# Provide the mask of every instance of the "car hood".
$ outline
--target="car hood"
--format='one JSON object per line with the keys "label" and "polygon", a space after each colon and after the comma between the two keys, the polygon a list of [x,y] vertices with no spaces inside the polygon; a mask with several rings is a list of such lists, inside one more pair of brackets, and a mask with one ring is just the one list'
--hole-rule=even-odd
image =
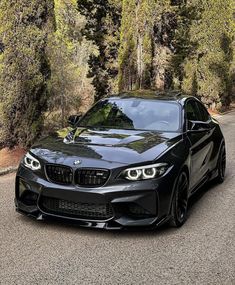
{"label": "car hood", "polygon": [[76,159],[80,159],[85,163],[84,166],[100,166],[101,161],[109,164],[114,162],[122,164],[133,164],[153,160],[159,156],[170,147],[181,140],[182,136],[180,133],[147,131],[125,130],[109,129],[100,129],[78,128],[72,130],[68,128],[59,131],[41,140],[31,148],[31,152],[39,158],[47,162],[61,164],[69,165],[73,164]]}

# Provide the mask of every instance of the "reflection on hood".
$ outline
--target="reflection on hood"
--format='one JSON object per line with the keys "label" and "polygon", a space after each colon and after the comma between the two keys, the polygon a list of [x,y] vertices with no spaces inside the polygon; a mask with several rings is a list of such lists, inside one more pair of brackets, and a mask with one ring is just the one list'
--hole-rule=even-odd
{"label": "reflection on hood", "polygon": [[154,159],[170,146],[180,140],[182,136],[177,133],[163,133],[150,131],[127,130],[96,128],[98,129],[80,128],[73,129],[67,128],[56,132],[54,135],[47,137],[43,139],[33,146],[32,151],[37,156],[54,163],[63,163],[67,160],[77,158],[86,158],[99,160],[103,160],[111,162],[130,163],[137,163],[144,160],[149,161]]}

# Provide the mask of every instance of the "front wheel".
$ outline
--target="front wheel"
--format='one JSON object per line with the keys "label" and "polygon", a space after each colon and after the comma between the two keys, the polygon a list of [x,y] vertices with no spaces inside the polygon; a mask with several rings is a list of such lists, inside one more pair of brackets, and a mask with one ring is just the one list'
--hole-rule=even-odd
{"label": "front wheel", "polygon": [[217,164],[217,168],[218,174],[216,178],[215,179],[216,182],[219,183],[223,183],[225,178],[226,162],[226,152],[225,145],[223,144],[220,151],[218,160]]}
{"label": "front wheel", "polygon": [[175,227],[181,227],[185,222],[187,218],[188,200],[188,188],[189,186],[187,174],[185,172],[181,172],[177,180],[174,197],[173,196],[171,215],[171,225]]}

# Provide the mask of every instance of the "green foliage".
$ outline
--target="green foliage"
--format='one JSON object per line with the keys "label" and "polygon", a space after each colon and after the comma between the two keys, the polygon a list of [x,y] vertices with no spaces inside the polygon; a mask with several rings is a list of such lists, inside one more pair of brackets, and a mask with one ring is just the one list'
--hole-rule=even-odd
{"label": "green foliage", "polygon": [[154,21],[154,15],[157,5],[157,1],[153,0],[151,1],[145,0],[141,1],[129,0],[123,0],[121,31],[120,39],[121,43],[119,51],[119,90],[129,90],[138,89],[144,87],[149,87],[150,83],[151,75],[152,51],[152,37]]}
{"label": "green foliage", "polygon": [[166,1],[150,0],[123,0],[119,56],[119,90],[133,90],[152,87],[156,89],[181,88],[187,92],[200,98],[206,104],[212,108],[228,107],[235,79],[234,70],[234,18],[234,0],[187,0]]}
{"label": "green foliage", "polygon": [[192,93],[202,99],[203,102],[213,109],[220,109],[229,105],[232,86],[231,77],[231,67],[233,60],[233,53],[234,49],[232,45],[234,38],[234,23],[233,8],[234,2],[231,0],[219,1],[221,0],[215,0],[205,1],[199,0],[188,5],[189,8],[193,8],[196,13],[196,17],[192,21],[191,25],[189,28],[189,39],[194,48],[190,52],[183,62],[184,78],[183,76],[182,85],[183,89],[190,93]]}
{"label": "green foliage", "polygon": [[45,50],[47,41],[47,34],[53,27],[53,1],[49,0],[34,0],[30,1],[24,0],[19,1],[7,0],[1,0],[0,5],[0,35],[4,49],[0,59],[0,99],[2,112],[1,113],[1,134],[0,141],[6,146],[12,147],[17,144],[28,147],[40,133],[43,123],[43,113],[46,109],[47,99],[48,95],[46,81],[50,76],[50,70]]}
{"label": "green foliage", "polygon": [[96,54],[97,52],[95,47],[91,42],[86,40],[82,35],[81,31],[84,27],[86,22],[84,16],[81,16],[77,9],[77,4],[75,0],[55,0],[55,12],[56,30],[54,34],[51,34],[48,48],[48,52],[51,68],[51,79],[49,83],[50,89],[50,97],[48,103],[48,115],[46,123],[48,128],[52,128],[50,123],[52,120],[55,127],[64,126],[67,120],[69,113],[77,113],[78,110],[85,111],[93,102],[93,88],[91,84],[91,79],[87,79],[88,65],[88,59],[91,54]]}
{"label": "green foliage", "polygon": [[0,0],[0,146],[13,146],[19,144],[27,147],[40,135],[43,127],[47,129],[64,126],[68,113],[85,112],[94,101],[94,92],[96,100],[112,92],[128,90],[181,88],[188,93],[197,96],[212,109],[220,109],[228,106],[235,91],[235,4],[234,0],[72,0]]}
{"label": "green foliage", "polygon": [[165,38],[164,31],[164,22],[168,16],[170,19],[173,15],[167,14],[170,10],[170,1],[148,0],[123,0],[121,30],[119,56],[119,90],[133,90],[145,88],[156,87],[155,80],[154,78],[158,72],[154,66],[161,56],[159,51],[161,47],[158,45],[164,45]]}
{"label": "green foliage", "polygon": [[[196,20],[198,16],[196,7],[192,5],[186,5],[186,3],[182,3],[182,4],[176,7],[176,20],[177,22],[174,37],[173,43],[174,47],[174,53],[172,57],[171,63],[174,80],[174,88],[182,88],[182,81],[184,77],[184,65],[183,67],[184,62],[191,54],[195,53],[196,47],[197,49],[197,44],[192,42],[190,36],[190,31],[193,20]],[[194,80],[194,76],[193,74],[192,80]]]}
{"label": "green foliage", "polygon": [[83,35],[97,46],[98,50],[98,54],[91,54],[89,61],[90,70],[88,75],[92,80],[96,93],[96,100],[103,97],[109,92],[113,92],[117,90],[116,84],[118,68],[117,61],[119,42],[119,33],[121,10],[121,1],[117,0],[77,0],[78,6],[80,13],[86,17],[87,22],[83,31]]}

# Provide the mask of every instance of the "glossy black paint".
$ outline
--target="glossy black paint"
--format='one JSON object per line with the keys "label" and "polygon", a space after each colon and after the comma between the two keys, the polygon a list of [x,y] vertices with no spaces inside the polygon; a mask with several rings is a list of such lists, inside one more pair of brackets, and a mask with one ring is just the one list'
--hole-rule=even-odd
{"label": "glossy black paint", "polygon": [[[220,148],[224,143],[224,138],[217,121],[209,116],[206,122],[191,120],[187,119],[187,104],[193,101],[200,102],[196,99],[176,93],[166,94],[157,94],[153,92],[139,93],[126,93],[110,97],[114,99],[136,98],[143,100],[154,100],[174,102],[180,105],[181,121],[181,129],[176,132],[166,132],[133,130],[77,127],[73,129],[69,128],[59,131],[53,135],[42,139],[31,148],[30,153],[41,162],[42,169],[38,171],[33,171],[27,168],[21,163],[16,176],[16,195],[15,202],[17,211],[39,219],[52,217],[73,220],[84,226],[103,228],[121,228],[139,226],[155,227],[169,220],[171,213],[171,206],[176,180],[182,170],[186,172],[189,179],[189,196],[207,181],[217,176],[217,165]],[[101,187],[81,187],[74,184],[68,185],[59,185],[50,181],[44,171],[45,167],[48,163],[52,164],[70,166],[74,173],[79,167],[88,168],[108,169],[110,173],[109,180]],[[107,220],[75,218],[71,216],[66,216],[59,213],[54,214],[44,211],[40,205],[40,197],[49,197],[82,203],[110,204],[113,210],[113,217]],[[162,162],[171,165],[164,175],[158,178],[140,181],[128,181],[120,177],[120,173],[126,168]],[[145,213],[142,217],[133,215],[129,211],[133,205]],[[30,194],[29,200],[25,199],[22,193]],[[78,160],[81,165],[73,164]]]}
{"label": "glossy black paint", "polygon": [[81,115],[71,115],[68,119],[68,123],[71,127],[75,127],[76,125],[79,121],[81,117]]}

